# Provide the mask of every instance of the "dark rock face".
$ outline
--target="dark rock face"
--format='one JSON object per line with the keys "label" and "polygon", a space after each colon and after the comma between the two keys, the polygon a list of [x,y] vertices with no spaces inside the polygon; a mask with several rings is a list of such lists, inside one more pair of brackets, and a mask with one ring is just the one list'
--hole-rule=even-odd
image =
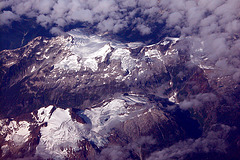
{"label": "dark rock face", "polygon": [[[111,42],[97,36],[85,35],[74,30],[69,36],[63,37],[48,38],[38,37],[31,41],[24,47],[13,50],[5,50],[0,53],[0,113],[1,119],[0,129],[1,159],[32,157],[39,159],[114,159],[114,153],[119,154],[119,159],[147,159],[154,151],[158,151],[175,144],[176,142],[190,138],[196,139],[205,134],[213,124],[221,123],[238,128],[233,131],[239,132],[239,100],[238,96],[239,88],[237,84],[226,77],[220,80],[212,76],[212,70],[202,68],[192,63],[188,51],[177,51],[178,40],[174,38],[168,38],[156,44],[145,46],[140,43],[131,43],[125,44],[118,42]],[[231,155],[238,155],[236,151],[239,147],[239,136],[234,136],[231,146],[235,146]],[[194,159],[195,155],[189,155],[189,159]],[[72,134],[76,139],[67,137]],[[19,136],[21,141],[16,141]],[[230,117],[224,117],[227,113]],[[52,105],[57,107],[46,107]],[[208,155],[204,153],[201,157]],[[236,86],[233,90],[232,85]],[[228,152],[223,154],[227,156]],[[52,133],[53,137],[49,138]]]}

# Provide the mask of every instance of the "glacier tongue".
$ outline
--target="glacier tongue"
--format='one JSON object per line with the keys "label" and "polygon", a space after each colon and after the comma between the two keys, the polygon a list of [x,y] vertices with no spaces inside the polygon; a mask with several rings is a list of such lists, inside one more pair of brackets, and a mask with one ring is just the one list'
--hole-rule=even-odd
{"label": "glacier tongue", "polygon": [[[11,122],[7,125],[3,125],[5,124],[1,122],[0,126],[2,129],[0,133],[1,134],[7,134],[5,138],[5,141],[13,141],[16,146],[23,145],[28,139],[30,135],[29,126],[30,124],[26,121],[22,121],[18,122],[14,121],[9,121]],[[2,121],[4,121],[3,119]]]}

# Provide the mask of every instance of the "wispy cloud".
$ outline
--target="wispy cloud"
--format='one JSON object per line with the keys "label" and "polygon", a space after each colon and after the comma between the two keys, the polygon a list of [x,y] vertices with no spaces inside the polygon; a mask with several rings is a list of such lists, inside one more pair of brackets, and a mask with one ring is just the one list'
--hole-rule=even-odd
{"label": "wispy cloud", "polygon": [[193,140],[195,139],[190,139],[183,141],[181,141],[169,147],[157,152],[153,153],[148,159],[149,160],[161,160],[180,159],[178,160],[184,159],[191,153],[197,153],[222,152],[226,152],[227,147],[228,147],[226,142],[225,141],[225,140],[228,135],[228,134],[232,128],[226,125],[216,125],[212,128],[215,129],[210,131],[206,134],[207,135],[200,138]]}

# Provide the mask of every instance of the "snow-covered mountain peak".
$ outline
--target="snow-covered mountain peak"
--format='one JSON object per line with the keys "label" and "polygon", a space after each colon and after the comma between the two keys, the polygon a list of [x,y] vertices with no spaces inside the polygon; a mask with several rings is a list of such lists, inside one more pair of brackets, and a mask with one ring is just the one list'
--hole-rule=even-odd
{"label": "snow-covered mountain peak", "polygon": [[[148,113],[155,112],[154,114],[160,114],[155,111],[156,107],[154,104],[150,105],[146,103],[150,102],[143,96],[135,94],[131,94],[129,95],[122,95],[112,98],[83,111],[81,110],[75,113],[69,109],[65,109],[57,108],[52,105],[38,109],[35,113],[31,112],[32,118],[31,122],[23,121],[15,122],[17,121],[12,121],[8,124],[4,121],[8,120],[1,120],[2,134],[6,135],[5,141],[9,143],[13,143],[20,146],[25,145],[31,141],[31,137],[39,136],[39,143],[36,148],[36,156],[39,156],[47,158],[62,159],[69,154],[68,151],[70,148],[74,151],[79,150],[79,146],[83,140],[87,140],[92,142],[99,147],[103,147],[109,143],[108,139],[111,135],[112,129],[118,128],[132,120],[147,115]],[[84,124],[78,121],[75,118],[84,120]],[[39,130],[39,135],[35,135],[35,129]],[[6,152],[9,149],[5,148]],[[161,115],[162,118],[165,115]],[[4,146],[2,148],[4,151]]]}
{"label": "snow-covered mountain peak", "polygon": [[141,51],[146,53],[145,56],[154,57],[160,58],[161,53],[160,52],[155,55],[156,53],[154,50],[152,52],[150,48],[156,48],[157,45],[167,46],[167,48],[175,44],[180,38],[173,38],[167,37],[162,41],[156,44],[150,45],[145,45],[141,42],[136,42],[124,43],[117,41],[109,40],[103,37],[97,35],[93,35],[84,33],[81,30],[75,29],[67,33],[72,37],[71,42],[69,39],[67,47],[70,53],[62,59],[56,64],[55,63],[55,68],[66,70],[73,70],[77,71],[81,70],[85,70],[89,68],[94,72],[99,71],[99,63],[103,63],[109,56],[111,60],[121,60],[121,66],[124,71],[128,70],[129,71],[133,69],[139,59],[137,59],[131,56],[133,50],[138,48],[142,48],[146,48],[146,51],[143,50]]}
{"label": "snow-covered mountain peak", "polygon": [[[210,99],[216,99],[217,95],[213,94],[213,90],[221,93],[225,90],[223,86],[224,82],[232,82],[220,78],[215,85],[210,86],[209,82],[214,83],[205,77],[209,70],[196,64],[191,54],[184,50],[177,49],[181,43],[178,38],[171,38],[167,37],[156,44],[148,45],[138,42],[124,43],[110,40],[98,35],[84,34],[77,30],[71,30],[68,36],[59,36],[50,39],[39,37],[30,42],[25,46],[19,49],[2,51],[0,59],[1,71],[1,95],[2,116],[10,115],[16,118],[0,120],[0,134],[2,157],[7,157],[11,154],[16,152],[24,154],[29,153],[33,155],[46,158],[61,159],[68,158],[72,156],[82,158],[87,155],[95,156],[99,151],[103,151],[112,145],[129,146],[123,150],[129,150],[136,140],[140,141],[146,136],[150,135],[157,139],[156,146],[165,146],[177,141],[188,134],[189,128],[185,128],[185,123],[195,123],[193,119],[187,119],[190,115],[185,116],[179,108],[186,110],[191,107],[194,113],[199,113],[200,119],[208,120],[208,117],[203,117],[207,113],[214,117],[208,109],[200,114],[201,106],[215,106]],[[194,130],[198,133],[198,124]],[[15,149],[12,144],[19,146]],[[138,155],[131,155],[132,158]]]}

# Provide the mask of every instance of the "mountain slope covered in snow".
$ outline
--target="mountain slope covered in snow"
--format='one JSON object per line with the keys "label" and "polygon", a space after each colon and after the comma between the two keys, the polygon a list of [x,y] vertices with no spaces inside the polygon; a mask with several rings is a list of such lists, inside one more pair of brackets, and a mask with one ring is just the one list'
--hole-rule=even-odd
{"label": "mountain slope covered in snow", "polygon": [[[71,30],[66,36],[59,36],[52,38],[37,37],[25,46],[12,50],[2,50],[0,60],[0,86],[1,92],[0,96],[1,116],[0,130],[1,158],[28,158],[45,159],[49,158],[58,159],[115,159],[117,154],[119,159],[156,159],[160,156],[166,159],[176,157],[215,156],[219,154],[223,157],[230,155],[235,159],[237,151],[230,148],[239,143],[239,137],[235,135],[229,139],[230,135],[238,131],[239,109],[236,105],[240,103],[238,97],[239,89],[237,82],[227,76],[217,77],[213,74],[215,67],[205,65],[204,61],[197,63],[195,57],[185,49],[178,47],[186,44],[183,39],[167,37],[158,43],[149,45],[139,42],[126,43],[115,41],[103,36],[87,34],[80,30]],[[179,147],[192,148],[178,155],[174,154]],[[224,117],[226,111],[232,117]],[[166,157],[165,152],[173,154]],[[233,104],[237,107],[227,107]],[[217,146],[223,144],[222,148]]]}

